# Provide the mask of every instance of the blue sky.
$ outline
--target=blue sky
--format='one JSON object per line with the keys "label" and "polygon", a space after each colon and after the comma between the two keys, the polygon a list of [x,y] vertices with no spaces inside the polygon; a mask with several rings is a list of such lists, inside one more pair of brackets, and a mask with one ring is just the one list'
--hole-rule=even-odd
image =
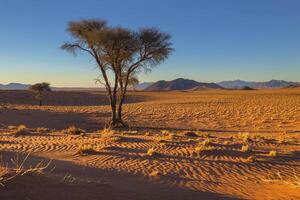
{"label": "blue sky", "polygon": [[95,86],[95,78],[100,74],[92,59],[82,53],[76,57],[59,49],[63,42],[70,39],[65,30],[68,21],[86,18],[99,18],[107,20],[110,25],[120,25],[135,29],[146,26],[155,26],[172,35],[172,40],[175,51],[168,60],[156,68],[150,74],[140,74],[140,81],[154,81],[164,79],[168,80],[180,77],[206,82],[214,82],[224,80],[242,79],[260,81],[274,79],[282,79],[294,81],[300,81],[300,0],[294,0],[150,0],[53,0],[49,1],[33,0],[0,0],[0,83],[16,82],[31,83],[46,81],[55,86],[77,86],[88,87]]}

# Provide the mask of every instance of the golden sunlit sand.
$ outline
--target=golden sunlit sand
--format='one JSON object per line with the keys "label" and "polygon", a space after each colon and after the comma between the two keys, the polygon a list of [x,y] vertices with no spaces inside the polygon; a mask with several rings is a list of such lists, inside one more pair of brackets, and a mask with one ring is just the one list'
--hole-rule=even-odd
{"label": "golden sunlit sand", "polygon": [[23,166],[24,170],[41,163],[40,167],[47,166],[43,170],[18,176],[4,183],[0,199],[40,199],[40,195],[44,194],[42,199],[205,199],[300,199],[300,89],[253,90],[252,91],[218,90],[180,92],[129,92],[128,100],[124,107],[124,120],[130,124],[130,129],[110,130],[104,129],[104,125],[110,118],[110,108],[103,92],[53,92],[44,98],[45,106],[40,108],[31,93],[24,91],[4,91],[0,93],[1,106],[0,111],[0,142],[2,170],[1,177],[9,177],[16,163],[10,158],[18,158],[20,162],[26,158]]}

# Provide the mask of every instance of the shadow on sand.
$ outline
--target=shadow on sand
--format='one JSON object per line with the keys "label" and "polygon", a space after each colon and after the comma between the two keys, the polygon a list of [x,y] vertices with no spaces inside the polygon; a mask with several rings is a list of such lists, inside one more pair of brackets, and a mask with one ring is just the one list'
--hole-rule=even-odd
{"label": "shadow on sand", "polygon": [[[43,175],[27,175],[15,178],[0,190],[0,199],[10,199],[19,200],[28,199],[35,200],[39,199],[48,200],[58,199],[69,200],[97,200],[101,199],[120,200],[170,200],[183,199],[187,200],[204,199],[214,199],[229,200],[234,198],[210,192],[197,191],[184,189],[174,186],[169,186],[159,181],[151,179],[147,177],[120,172],[113,170],[108,171],[79,165],[66,161],[56,160],[52,160],[49,170],[55,167],[54,170]],[[50,160],[45,158],[30,155],[24,166],[37,163],[43,160],[46,164]],[[8,152],[1,152],[4,162],[8,162],[11,158],[16,156],[16,153]]]}

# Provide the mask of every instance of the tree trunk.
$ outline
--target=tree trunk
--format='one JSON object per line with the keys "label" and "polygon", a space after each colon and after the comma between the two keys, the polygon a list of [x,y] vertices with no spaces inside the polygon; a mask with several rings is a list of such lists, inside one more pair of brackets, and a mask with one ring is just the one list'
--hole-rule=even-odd
{"label": "tree trunk", "polygon": [[39,93],[39,106],[42,106],[42,95],[43,94]]}

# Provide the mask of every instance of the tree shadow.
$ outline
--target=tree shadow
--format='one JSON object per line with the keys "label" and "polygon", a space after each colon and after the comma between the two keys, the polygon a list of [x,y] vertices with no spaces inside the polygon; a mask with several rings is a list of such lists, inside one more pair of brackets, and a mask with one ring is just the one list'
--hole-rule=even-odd
{"label": "tree shadow", "polygon": [[[71,162],[58,160],[52,160],[50,167],[51,170],[55,166],[54,170],[43,175],[28,175],[17,177],[6,184],[5,188],[1,188],[0,195],[0,199],[11,199],[18,200],[29,199],[34,200],[41,199],[48,200],[53,199],[76,200],[83,200],[87,199],[92,200],[104,199],[121,200],[141,200],[150,200],[154,199],[159,200],[168,200],[183,199],[187,200],[202,199],[214,199],[227,200],[239,199],[211,192],[198,191],[180,188],[176,186],[171,186],[160,181],[156,181],[140,175],[136,175],[117,171],[113,169],[109,171],[90,167],[77,165]],[[42,161],[47,164],[50,160],[46,158],[30,155],[24,166],[34,165]],[[4,162],[8,162],[11,158],[16,156],[16,153],[10,152],[1,152]]]}
{"label": "tree shadow", "polygon": [[97,116],[92,116],[87,113],[65,112],[54,112],[43,110],[38,110],[24,109],[20,110],[16,109],[5,109],[0,116],[0,121],[3,126],[17,126],[23,124],[29,128],[37,128],[42,127],[50,129],[54,129],[59,130],[67,128],[73,125],[79,128],[81,128],[87,131],[95,131],[100,129],[105,126],[105,119],[110,118],[110,113],[106,112],[101,113],[97,113]]}

